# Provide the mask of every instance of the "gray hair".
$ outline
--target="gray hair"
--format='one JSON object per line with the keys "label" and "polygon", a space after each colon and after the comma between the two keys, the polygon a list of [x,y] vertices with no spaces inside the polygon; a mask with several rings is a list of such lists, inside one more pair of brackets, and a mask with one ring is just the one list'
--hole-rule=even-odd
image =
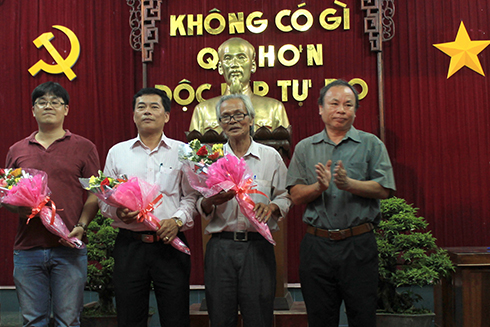
{"label": "gray hair", "polygon": [[[223,102],[224,102],[231,99],[240,99],[242,100],[244,104],[248,114],[252,120],[255,118],[255,111],[253,107],[252,103],[250,99],[247,95],[241,94],[230,94],[221,97],[216,105],[216,114],[218,121],[221,116],[221,113],[220,108]],[[251,126],[250,131],[250,135],[254,136],[253,135],[254,130],[254,126]]]}
{"label": "gray hair", "polygon": [[247,95],[239,94],[230,94],[221,97],[216,105],[216,114],[218,119],[219,119],[221,115],[220,108],[223,102],[224,102],[231,99],[240,99],[242,100],[244,104],[248,114],[250,115],[251,119],[254,119],[255,115],[255,111],[253,107],[252,103],[250,99]]}

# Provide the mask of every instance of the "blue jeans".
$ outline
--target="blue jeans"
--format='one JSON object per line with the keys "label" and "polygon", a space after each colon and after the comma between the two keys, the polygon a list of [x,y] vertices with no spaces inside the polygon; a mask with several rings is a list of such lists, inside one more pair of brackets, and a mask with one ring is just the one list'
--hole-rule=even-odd
{"label": "blue jeans", "polygon": [[23,318],[23,326],[30,326],[41,327],[48,326],[51,310],[51,302],[53,307],[55,326],[80,326],[80,314],[83,307],[83,292],[87,275],[87,254],[86,249],[81,250],[61,246],[44,249],[38,248],[27,250],[14,250],[14,280]]}

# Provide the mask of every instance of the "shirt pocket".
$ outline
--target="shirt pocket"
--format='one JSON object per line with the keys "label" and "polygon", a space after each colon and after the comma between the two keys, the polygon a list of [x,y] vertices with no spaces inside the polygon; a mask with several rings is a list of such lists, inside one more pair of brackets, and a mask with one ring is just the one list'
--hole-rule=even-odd
{"label": "shirt pocket", "polygon": [[348,177],[361,181],[367,180],[369,176],[368,175],[368,163],[366,162],[352,162],[347,165],[347,171]]}
{"label": "shirt pocket", "polygon": [[169,195],[179,193],[179,188],[180,172],[179,170],[166,167],[162,167],[160,170],[159,175],[157,182],[160,188],[160,192],[164,194]]}
{"label": "shirt pocket", "polygon": [[255,185],[254,189],[259,191],[265,194],[266,196],[262,194],[258,193],[251,193],[249,194],[252,199],[256,202],[260,202],[267,203],[270,201],[272,182],[267,180],[258,179],[254,179],[254,185]]}

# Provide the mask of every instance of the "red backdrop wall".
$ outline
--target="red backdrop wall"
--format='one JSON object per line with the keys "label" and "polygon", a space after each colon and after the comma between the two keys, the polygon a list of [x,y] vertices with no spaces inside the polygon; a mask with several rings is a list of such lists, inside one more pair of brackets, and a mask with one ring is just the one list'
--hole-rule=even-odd
{"label": "red backdrop wall", "polygon": [[[386,128],[386,144],[394,165],[399,198],[403,197],[420,208],[420,213],[427,218],[440,246],[483,246],[488,238],[489,186],[488,177],[490,162],[488,151],[489,100],[488,79],[465,67],[447,79],[450,58],[431,44],[454,41],[460,22],[464,22],[471,40],[489,40],[490,3],[482,0],[466,2],[427,0],[396,2],[394,38],[384,44]],[[132,119],[131,100],[134,93],[142,86],[141,53],[133,51],[129,44],[129,8],[125,1],[22,0],[18,1],[0,1],[0,47],[1,51],[0,112],[3,118],[0,130],[0,158],[4,158],[10,145],[38,128],[31,114],[30,92],[40,83],[51,80],[61,83],[71,94],[70,113],[64,124],[71,131],[88,137],[97,145],[103,166],[107,151],[115,143],[134,137],[136,133]],[[308,31],[280,32],[274,22],[275,15],[283,9],[298,10],[299,3],[291,0],[273,1],[260,0],[244,2],[215,1],[165,0],[162,5],[162,21],[156,22],[159,32],[159,43],[155,45],[152,62],[147,65],[149,86],[160,84],[173,89],[185,78],[195,90],[200,84],[211,83],[211,89],[203,93],[204,99],[219,95],[222,78],[216,71],[201,68],[196,60],[199,50],[208,47],[215,49],[230,36],[227,28],[217,35],[170,36],[170,15],[201,14],[206,17],[213,8],[218,8],[226,19],[229,13],[243,12],[245,16],[259,10],[268,21],[268,29],[255,35],[246,29],[244,34],[233,35],[247,39],[256,47],[273,45],[276,51],[285,44],[303,47],[298,64],[288,67],[276,62],[274,68],[260,67],[251,79],[266,82],[270,88],[267,96],[281,100],[281,89],[277,84],[278,80],[311,80],[308,97],[300,103],[292,97],[291,88],[287,90],[288,100],[285,104],[292,127],[293,144],[323,128],[316,103],[319,90],[327,78],[362,79],[370,88],[357,114],[355,127],[377,134],[379,130],[376,72],[376,54],[370,51],[368,38],[363,29],[365,13],[361,8],[361,0],[342,0],[350,12],[350,28],[327,31],[319,25],[319,14],[327,8],[335,8],[339,17],[344,9],[333,1],[312,2],[300,7],[312,13],[314,23]],[[42,33],[51,32],[56,36],[51,42],[65,58],[71,45],[65,35],[51,26],[67,26],[78,36],[81,46],[81,54],[73,69],[78,78],[70,82],[64,75],[53,75],[42,72],[33,77],[27,71],[39,58],[53,64],[53,60],[45,48],[37,49],[32,42]],[[12,285],[12,245],[17,223],[16,218],[0,208],[0,285]],[[302,207],[294,207],[287,219],[288,231],[289,282],[298,282],[298,247],[305,230],[301,220]],[[170,137],[184,141],[193,108],[197,103],[195,99],[186,109],[173,101],[170,123],[165,126],[165,133]],[[193,253],[191,284],[203,284],[200,222],[197,218],[195,229],[186,233]],[[323,66],[306,65],[306,48],[308,44],[323,44]],[[490,49],[485,49],[478,57],[485,72],[490,71]],[[281,22],[287,24],[291,21],[286,17]]]}

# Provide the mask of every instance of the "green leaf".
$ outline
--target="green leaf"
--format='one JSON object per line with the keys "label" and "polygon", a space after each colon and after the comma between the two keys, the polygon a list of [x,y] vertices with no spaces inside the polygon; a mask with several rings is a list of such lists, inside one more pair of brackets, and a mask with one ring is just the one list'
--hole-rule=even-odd
{"label": "green leaf", "polygon": [[389,312],[407,313],[414,310],[414,304],[418,298],[418,294],[397,293],[397,287],[410,285],[419,286],[431,285],[443,277],[447,276],[455,269],[446,251],[436,246],[436,238],[427,230],[428,224],[423,217],[418,216],[417,209],[403,199],[394,197],[380,201],[382,218],[375,232],[379,255],[379,287],[378,291],[380,300],[379,310]]}

